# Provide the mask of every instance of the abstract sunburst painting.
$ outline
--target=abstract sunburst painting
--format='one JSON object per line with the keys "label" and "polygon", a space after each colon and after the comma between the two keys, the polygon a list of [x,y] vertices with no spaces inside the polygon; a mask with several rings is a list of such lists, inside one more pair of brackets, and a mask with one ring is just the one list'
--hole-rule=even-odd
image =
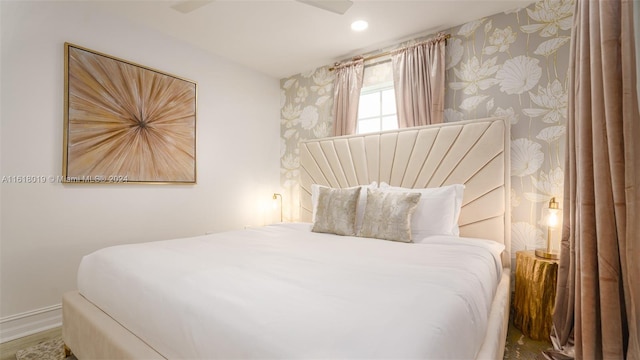
{"label": "abstract sunburst painting", "polygon": [[196,183],[196,83],[71,44],[65,42],[65,127],[63,165],[63,179],[68,182],[114,183],[118,182],[151,183]]}

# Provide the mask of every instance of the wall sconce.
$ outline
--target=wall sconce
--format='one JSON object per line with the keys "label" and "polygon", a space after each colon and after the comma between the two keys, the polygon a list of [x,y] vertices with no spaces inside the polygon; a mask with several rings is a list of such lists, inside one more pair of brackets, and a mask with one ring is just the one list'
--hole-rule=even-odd
{"label": "wall sconce", "polygon": [[279,200],[280,214],[280,222],[284,221],[283,220],[282,201],[283,203],[282,196],[282,195],[278,193],[274,193],[272,198],[273,200],[273,204],[274,210],[278,204],[277,205],[277,201],[279,196],[280,202]]}
{"label": "wall sconce", "polygon": [[535,250],[535,255],[542,258],[555,260],[559,258],[558,252],[553,251],[551,246],[552,242],[552,229],[557,227],[559,223],[559,214],[560,212],[559,207],[559,203],[555,201],[555,197],[552,197],[549,202],[549,206],[547,210],[546,224],[548,229],[546,249],[542,249],[540,248]]}

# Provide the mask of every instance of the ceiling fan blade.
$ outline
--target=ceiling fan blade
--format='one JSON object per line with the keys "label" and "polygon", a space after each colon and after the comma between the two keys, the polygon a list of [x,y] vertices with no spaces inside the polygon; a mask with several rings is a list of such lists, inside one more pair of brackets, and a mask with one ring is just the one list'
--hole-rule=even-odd
{"label": "ceiling fan blade", "polygon": [[296,1],[316,7],[325,10],[338,14],[342,15],[353,5],[353,1],[349,0],[296,0]]}
{"label": "ceiling fan blade", "polygon": [[185,14],[196,10],[214,1],[215,0],[185,0],[177,3],[170,7],[175,10]]}

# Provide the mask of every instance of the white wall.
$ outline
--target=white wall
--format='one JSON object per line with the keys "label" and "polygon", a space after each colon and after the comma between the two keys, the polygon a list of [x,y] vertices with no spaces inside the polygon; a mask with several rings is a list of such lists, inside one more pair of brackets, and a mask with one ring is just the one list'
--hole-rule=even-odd
{"label": "white wall", "polygon": [[197,185],[125,185],[1,184],[0,285],[0,339],[4,341],[59,323],[61,294],[75,288],[76,271],[82,255],[109,245],[189,236],[267,223],[280,217],[260,207],[270,203],[272,193],[279,190],[279,84],[277,80],[194,48],[187,44],[127,21],[93,12],[82,2],[1,2],[1,65],[0,139],[2,176],[61,175],[62,157],[64,65],[63,57],[65,41],[196,81],[198,85],[197,139]]}

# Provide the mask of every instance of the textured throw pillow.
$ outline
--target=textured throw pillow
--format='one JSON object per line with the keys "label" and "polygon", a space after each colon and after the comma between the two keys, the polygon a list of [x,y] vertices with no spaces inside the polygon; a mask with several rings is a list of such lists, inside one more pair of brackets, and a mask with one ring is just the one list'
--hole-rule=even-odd
{"label": "textured throw pillow", "polygon": [[405,242],[412,242],[411,225],[411,217],[417,206],[420,200],[421,194],[417,193],[403,192],[393,192],[368,189],[367,201],[364,214],[363,223],[358,236]]}
{"label": "textured throw pillow", "polygon": [[[365,185],[357,186],[361,188],[361,189],[358,201],[358,204],[356,212],[356,234],[361,226],[365,208],[367,195],[366,188],[374,189],[378,186],[376,182],[372,182],[370,185]],[[317,206],[319,193],[319,189],[323,187],[328,189],[328,187],[316,184],[311,184],[312,208],[312,222],[314,222],[317,210]],[[349,189],[355,188],[354,186]]]}
{"label": "textured throw pillow", "polygon": [[317,205],[314,222],[313,221],[312,232],[330,233],[340,235],[345,235],[352,236],[356,234],[356,230],[355,226],[356,220],[356,211],[361,187],[342,189],[320,187],[319,189]]}
{"label": "textured throw pillow", "polygon": [[422,196],[412,218],[412,236],[414,240],[434,235],[451,235],[458,236],[459,232],[458,221],[461,209],[463,199],[464,185],[457,184],[433,188],[413,189],[397,187],[392,187],[385,183],[380,183],[380,189],[384,191],[403,192],[413,192],[420,193]]}

